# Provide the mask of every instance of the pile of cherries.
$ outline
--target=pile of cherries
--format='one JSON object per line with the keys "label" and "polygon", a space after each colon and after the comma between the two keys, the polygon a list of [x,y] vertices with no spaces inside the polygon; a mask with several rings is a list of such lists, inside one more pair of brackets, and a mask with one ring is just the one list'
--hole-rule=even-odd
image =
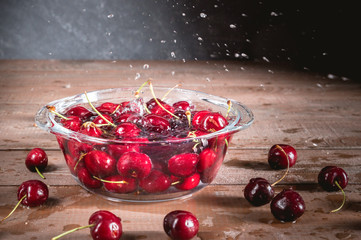
{"label": "pile of cherries", "polygon": [[[244,190],[244,198],[254,206],[261,206],[270,203],[271,212],[275,218],[283,222],[293,222],[304,214],[306,208],[305,203],[300,194],[290,188],[288,189],[284,189],[274,197],[275,192],[273,187],[283,179],[287,175],[289,168],[296,164],[297,156],[297,152],[292,146],[284,144],[277,145],[273,145],[270,149],[268,155],[268,163],[272,169],[287,169],[283,177],[271,185],[265,178],[252,178],[246,186]],[[318,183],[325,191],[336,191],[341,190],[344,197],[343,202],[339,208],[331,211],[331,212],[335,212],[341,209],[345,202],[345,194],[343,190],[347,185],[348,179],[346,172],[341,168],[334,166],[327,166],[321,170],[318,176]]]}
{"label": "pile of cherries", "polygon": [[196,107],[187,101],[180,101],[170,104],[156,97],[150,83],[150,88],[154,97],[146,101],[138,95],[138,90],[133,100],[119,103],[107,102],[94,106],[86,95],[90,107],[80,106],[74,106],[62,113],[58,113],[54,107],[48,106],[49,111],[57,115],[57,120],[66,128],[93,137],[108,139],[108,144],[98,144],[94,142],[78,141],[58,135],[57,139],[65,157],[66,162],[71,172],[80,182],[85,187],[94,191],[121,194],[137,193],[135,195],[164,194],[191,190],[202,184],[209,184],[215,177],[223,161],[230,139],[230,135],[225,133],[212,138],[200,137],[220,130],[226,127],[230,118],[219,113],[208,110],[196,110]]}

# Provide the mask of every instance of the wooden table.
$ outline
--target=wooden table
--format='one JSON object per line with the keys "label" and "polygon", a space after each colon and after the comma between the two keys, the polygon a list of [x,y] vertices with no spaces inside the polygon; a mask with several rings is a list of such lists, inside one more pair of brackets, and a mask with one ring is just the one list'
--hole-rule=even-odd
{"label": "wooden table", "polygon": [[[236,62],[218,62],[104,61],[1,61],[0,63],[0,152],[0,218],[6,216],[17,202],[16,192],[19,185],[25,180],[40,179],[38,175],[27,170],[24,161],[29,150],[36,147],[45,149],[49,157],[49,164],[44,182],[49,185],[50,197],[44,206],[32,208],[20,207],[10,218],[0,224],[0,239],[48,239],[66,230],[86,224],[90,215],[96,210],[105,209],[113,212],[122,218],[124,232],[123,239],[168,239],[162,228],[163,217],[172,210],[181,209],[192,211],[199,218],[200,228],[197,239],[361,239],[361,84],[354,80],[286,69],[276,66]],[[251,108],[255,116],[255,122],[250,128],[236,135],[216,180],[209,186],[185,200],[143,204],[110,202],[87,192],[78,186],[68,171],[54,136],[34,126],[34,115],[40,107],[53,100],[87,91],[124,86],[138,86],[151,77],[155,85],[171,87],[181,82],[183,88],[198,90],[238,100]],[[284,188],[292,187],[301,194],[306,203],[306,213],[294,223],[281,223],[272,216],[269,206],[253,207],[243,198],[243,188],[252,177],[263,177],[274,183],[285,171],[270,170],[267,161],[268,149],[274,144],[292,144],[299,154],[298,161],[283,181],[275,187],[277,193]],[[317,174],[326,165],[336,165],[341,167],[349,174],[349,184],[346,189],[347,200],[343,209],[335,213],[328,213],[340,205],[343,195],[339,192],[325,192],[317,185]],[[89,230],[81,230],[61,239],[90,239]]]}

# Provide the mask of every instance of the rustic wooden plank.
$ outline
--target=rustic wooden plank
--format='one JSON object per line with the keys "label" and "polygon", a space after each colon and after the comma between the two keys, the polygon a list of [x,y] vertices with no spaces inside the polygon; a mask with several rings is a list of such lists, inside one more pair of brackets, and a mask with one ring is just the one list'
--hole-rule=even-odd
{"label": "rustic wooden plank", "polygon": [[[122,239],[168,239],[163,230],[162,223],[164,217],[169,211],[181,209],[190,211],[196,215],[200,223],[200,229],[196,239],[311,239],[356,239],[361,235],[360,222],[360,215],[361,205],[359,197],[361,189],[356,187],[351,191],[346,190],[347,198],[346,204],[342,210],[333,214],[328,212],[337,207],[342,200],[340,193],[327,193],[312,185],[296,187],[295,190],[300,193],[306,204],[306,213],[294,223],[282,223],[273,218],[268,205],[253,207],[244,199],[242,191],[243,186],[239,186],[211,186],[190,198],[182,200],[148,204],[114,203],[92,195],[77,187],[63,186],[51,186],[49,200],[42,206],[34,208],[20,208],[8,219],[0,225],[0,238],[9,240],[16,239],[48,239],[66,230],[87,224],[89,216],[94,212],[100,209],[109,210],[121,217],[123,226],[124,235]],[[4,187],[0,188],[0,216],[5,216],[16,203],[16,187]],[[89,230],[81,230],[61,239],[90,239]],[[280,192],[281,188],[276,188],[276,192]]]}
{"label": "rustic wooden plank", "polygon": [[[294,185],[303,184],[316,184],[319,171],[324,167],[330,165],[335,165],[341,167],[348,173],[350,185],[354,185],[361,184],[361,172],[360,174],[361,164],[360,160],[361,154],[361,150],[302,150],[297,150],[298,154],[298,160],[295,166],[291,167],[288,175],[282,182],[282,184]],[[250,179],[256,177],[263,177],[267,179],[272,183],[279,179],[284,174],[284,170],[271,170],[267,161],[267,151],[263,149],[244,149],[242,150],[230,149],[220,170],[216,178],[212,184],[228,184],[232,185],[239,184],[247,184]],[[16,186],[29,179],[41,179],[36,173],[28,171],[24,163],[28,151],[1,151],[0,166],[0,175],[1,177],[0,186],[14,185]],[[60,151],[46,151],[48,155],[49,163],[48,169],[43,173],[46,177],[45,182],[50,185],[75,185],[77,184],[71,176],[69,171],[65,163],[63,155]]]}

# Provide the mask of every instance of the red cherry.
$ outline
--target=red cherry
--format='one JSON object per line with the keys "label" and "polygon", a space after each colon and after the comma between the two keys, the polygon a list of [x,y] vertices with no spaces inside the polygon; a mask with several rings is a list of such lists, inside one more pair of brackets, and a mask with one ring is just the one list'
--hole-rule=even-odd
{"label": "red cherry", "polygon": [[[93,123],[98,124],[109,124],[108,122],[104,120],[101,116],[97,116],[93,121]],[[107,114],[103,114],[101,115],[109,121],[109,122],[113,123],[113,120],[111,116]]]}
{"label": "red cherry", "polygon": [[[171,106],[167,104],[162,104],[162,107],[158,105],[155,106],[150,110],[152,114],[153,114],[168,118],[172,118],[172,115],[168,112],[174,113],[174,108]],[[162,109],[165,108],[166,110]],[[165,111],[168,110],[169,112]]]}
{"label": "red cherry", "polygon": [[75,174],[76,170],[75,172],[75,169],[74,169],[77,163],[77,159],[73,157],[69,154],[64,154],[65,160],[68,167],[72,174]]}
{"label": "red cherry", "polygon": [[84,160],[85,166],[92,175],[101,178],[112,175],[115,173],[116,169],[116,163],[115,159],[110,156],[110,155],[103,151],[98,150],[94,150],[85,155]]}
{"label": "red cherry", "polygon": [[161,116],[153,114],[148,114],[150,115],[146,115],[143,120],[144,122],[144,128],[148,131],[159,133],[167,133],[170,129],[170,125],[169,121],[165,118]]}
{"label": "red cherry", "polygon": [[146,178],[140,180],[139,184],[142,189],[149,193],[163,192],[169,188],[171,184],[171,180],[169,176],[158,170],[154,169]]}
{"label": "red cherry", "polygon": [[182,153],[184,154],[179,154],[174,156],[169,159],[168,164],[168,168],[170,172],[171,173],[176,176],[182,177],[186,177],[191,175],[192,174],[196,171],[198,160],[199,162],[199,157],[197,154],[193,153]]}
{"label": "red cherry", "polygon": [[79,132],[86,135],[94,137],[100,137],[102,134],[102,130],[101,132],[100,128],[96,127],[94,123],[90,122],[92,123],[84,123],[81,128]]}
{"label": "red cherry", "polygon": [[117,163],[117,167],[118,173],[124,176],[128,177],[132,177],[140,179],[142,179],[146,177],[150,174],[152,167],[152,162],[148,155],[144,154],[145,153],[133,152],[125,152],[119,159]]}
{"label": "red cherry", "polygon": [[119,138],[130,138],[139,136],[140,132],[141,134],[141,129],[140,129],[134,124],[129,122],[125,122],[118,125],[115,130],[115,135]]}
{"label": "red cherry", "polygon": [[200,123],[198,127],[201,130],[207,132],[213,132],[218,131],[222,129],[228,125],[228,122],[221,114],[212,112],[206,115],[202,118]]}
{"label": "red cherry", "polygon": [[33,148],[28,154],[25,161],[26,166],[29,170],[33,172],[37,171],[41,177],[42,176],[44,178],[40,172],[44,171],[48,164],[48,159],[47,155],[43,149],[39,148]]}
{"label": "red cherry", "polygon": [[137,182],[135,178],[118,175],[114,175],[104,179],[104,187],[107,191],[117,193],[130,193],[135,191],[137,187]]}
{"label": "red cherry", "polygon": [[296,164],[297,157],[297,153],[295,149],[292,146],[284,144],[276,144],[271,147],[268,154],[268,162],[271,168],[274,169],[286,169],[289,163],[289,168]]}
{"label": "red cherry", "polygon": [[104,115],[104,114],[106,115],[110,115],[114,113],[117,109],[118,107],[118,110],[121,106],[118,104],[113,103],[109,102],[106,102],[100,105],[101,106],[96,107],[97,110]]}
{"label": "red cherry", "polygon": [[124,113],[115,118],[115,122],[120,123],[128,122],[136,124],[141,124],[142,120],[142,117],[140,115],[133,113]]}
{"label": "red cherry", "polygon": [[209,168],[215,163],[217,155],[216,155],[215,151],[209,148],[205,149],[199,154],[199,161],[197,167],[197,171],[201,173],[205,170]]}
{"label": "red cherry", "polygon": [[199,173],[195,173],[190,176],[186,177],[180,181],[181,182],[175,185],[175,186],[177,189],[184,190],[190,190],[198,186],[198,185],[200,181],[200,175]]}
{"label": "red cherry", "polygon": [[93,225],[90,229],[91,235],[94,240],[98,239],[105,240],[118,240],[121,238],[123,231],[122,233],[122,228],[121,219],[109,211],[101,210],[92,214],[89,219],[89,225]]}
{"label": "red cherry", "polygon": [[163,222],[163,226],[164,230],[169,237],[173,239],[182,240],[187,240],[191,239],[195,236],[197,235],[199,228],[199,223],[197,219],[191,212],[181,210],[177,210],[169,213],[165,216]]}
{"label": "red cherry", "polygon": [[256,206],[261,206],[266,204],[270,202],[272,199],[274,195],[274,190],[273,188],[267,180],[263,178],[252,178],[246,186],[244,190],[244,195],[245,199],[253,205]]}
{"label": "red cherry", "polygon": [[192,126],[197,129],[200,126],[201,122],[202,119],[211,112],[206,110],[201,110],[203,111],[199,111],[195,113],[192,119]]}
{"label": "red cherry", "polygon": [[126,152],[140,152],[139,148],[139,144],[130,143],[127,143],[123,144],[112,144],[108,145],[108,153],[115,159],[119,159],[120,156]]}
{"label": "red cherry", "polygon": [[[152,108],[156,107],[154,106],[159,106],[155,100],[154,98],[150,99],[146,104],[146,105],[148,109],[148,110],[152,110]],[[162,105],[164,105],[167,103],[163,101],[158,98],[157,97],[157,101]]]}
{"label": "red cherry", "polygon": [[275,196],[272,201],[270,205],[272,214],[273,214],[275,218],[281,221],[286,222],[290,222],[294,221],[303,215],[303,214],[305,210],[305,204],[303,198],[296,192],[290,189],[284,189],[284,190]]}
{"label": "red cherry", "polygon": [[81,106],[76,106],[68,110],[65,114],[65,116],[76,116],[84,120],[89,118],[94,114],[87,109]]}
{"label": "red cherry", "polygon": [[69,116],[65,119],[62,118],[60,121],[63,126],[64,127],[70,130],[77,132],[80,130],[82,124],[82,120],[77,116]]}
{"label": "red cherry", "polygon": [[185,101],[179,101],[177,102],[176,102],[172,105],[174,109],[179,109],[184,111],[188,111],[192,109],[193,109],[193,105],[192,107],[189,102]]}
{"label": "red cherry", "polygon": [[49,193],[47,185],[41,181],[37,180],[30,180],[23,182],[18,189],[18,195],[17,193],[18,200],[20,200],[25,196],[26,196],[21,202],[21,204],[26,206],[33,207],[39,206],[45,202],[48,198]]}
{"label": "red cherry", "polygon": [[98,180],[93,178],[89,171],[84,167],[80,166],[77,166],[77,176],[80,182],[84,184],[87,188],[96,189],[96,188],[100,188],[102,185],[101,181]]}
{"label": "red cherry", "polygon": [[336,185],[336,181],[342,189],[345,189],[348,183],[348,178],[347,174],[343,169],[336,166],[325,166],[319,173],[318,178],[318,182],[321,187],[325,190],[329,192],[335,191],[339,191],[341,189]]}
{"label": "red cherry", "polygon": [[104,210],[100,210],[93,213],[90,217],[88,223],[89,225],[77,227],[52,238],[52,240],[56,240],[66,235],[81,229],[90,228],[90,232],[93,240],[119,240],[121,237],[123,232],[122,229],[121,219],[112,213],[108,211]]}

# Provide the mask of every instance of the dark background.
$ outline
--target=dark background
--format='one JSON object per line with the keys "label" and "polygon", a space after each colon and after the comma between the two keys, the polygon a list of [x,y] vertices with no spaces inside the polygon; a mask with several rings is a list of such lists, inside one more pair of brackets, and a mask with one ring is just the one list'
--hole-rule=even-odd
{"label": "dark background", "polygon": [[223,1],[211,0],[207,1],[159,0],[82,0],[78,1],[66,0],[43,1],[37,0],[0,0],[0,59],[92,59],[163,60],[227,60],[267,62],[286,65],[341,77],[358,79],[360,75],[358,70],[359,42],[356,38],[359,32],[358,9],[353,1],[301,1],[297,0],[269,1],[242,0],[236,1]]}

